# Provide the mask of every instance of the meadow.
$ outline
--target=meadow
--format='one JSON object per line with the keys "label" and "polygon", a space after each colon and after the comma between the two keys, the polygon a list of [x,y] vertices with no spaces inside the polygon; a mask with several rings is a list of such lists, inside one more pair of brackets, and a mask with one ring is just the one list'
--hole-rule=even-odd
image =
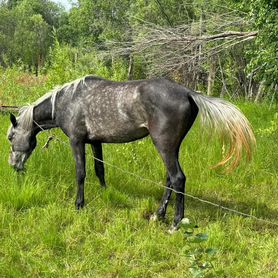
{"label": "meadow", "polygon": [[[135,177],[108,165],[105,166],[108,189],[102,190],[95,175],[91,150],[87,147],[87,176],[85,190],[85,208],[78,212],[74,206],[76,188],[74,162],[67,139],[60,130],[51,130],[38,135],[38,145],[27,164],[27,172],[19,175],[11,169],[7,162],[10,147],[5,135],[9,125],[9,115],[2,113],[0,119],[0,277],[255,277],[277,277],[278,269],[277,226],[238,215],[186,197],[186,217],[198,225],[196,233],[208,233],[208,239],[200,244],[203,248],[213,248],[217,251],[211,258],[214,267],[207,270],[200,264],[198,273],[192,273],[192,262],[197,258],[187,251],[194,251],[199,245],[190,243],[182,228],[171,236],[167,231],[173,218],[174,206],[173,197],[168,209],[167,219],[163,222],[150,222],[149,217],[158,207],[164,189],[153,183]],[[277,109],[274,104],[264,103],[251,103],[238,101],[234,102],[242,110],[253,126],[257,141],[257,148],[252,161],[248,164],[243,160],[239,167],[232,173],[226,174],[219,170],[213,170],[209,167],[221,159],[221,144],[216,140],[206,138],[197,121],[182,144],[180,160],[187,177],[186,189],[189,194],[277,223],[278,207],[277,169],[278,163],[277,130]],[[162,185],[165,179],[165,169],[150,139],[148,138],[128,144],[104,145],[104,160],[125,170]],[[10,104],[23,104],[34,100],[48,89],[45,81],[29,80],[18,80],[8,88],[3,81],[0,91],[1,101]],[[52,142],[48,149],[41,149],[48,137],[53,134],[61,140]]]}

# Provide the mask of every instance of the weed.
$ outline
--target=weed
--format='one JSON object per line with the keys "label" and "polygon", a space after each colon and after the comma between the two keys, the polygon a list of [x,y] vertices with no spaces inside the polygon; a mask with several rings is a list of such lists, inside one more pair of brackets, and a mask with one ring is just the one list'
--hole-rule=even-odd
{"label": "weed", "polygon": [[204,247],[203,244],[207,241],[209,236],[208,233],[196,233],[197,225],[189,222],[191,221],[187,218],[184,218],[179,224],[179,226],[184,233],[184,236],[188,244],[183,249],[186,255],[189,259],[191,263],[189,269],[191,273],[193,278],[201,278],[209,276],[213,277],[217,276],[218,277],[222,276],[222,272],[216,270],[212,262],[216,259],[215,256],[218,251],[216,248],[210,247]]}

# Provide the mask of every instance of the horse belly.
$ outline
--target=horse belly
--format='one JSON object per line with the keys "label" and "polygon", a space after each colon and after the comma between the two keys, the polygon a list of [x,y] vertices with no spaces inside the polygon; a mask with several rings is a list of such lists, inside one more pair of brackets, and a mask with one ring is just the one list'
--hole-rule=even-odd
{"label": "horse belly", "polygon": [[128,123],[124,121],[118,121],[114,119],[113,121],[97,121],[99,122],[93,121],[89,123],[91,124],[86,124],[88,133],[88,139],[92,141],[100,141],[106,143],[124,143],[136,140],[144,137],[149,134],[147,127],[145,123],[133,124]]}

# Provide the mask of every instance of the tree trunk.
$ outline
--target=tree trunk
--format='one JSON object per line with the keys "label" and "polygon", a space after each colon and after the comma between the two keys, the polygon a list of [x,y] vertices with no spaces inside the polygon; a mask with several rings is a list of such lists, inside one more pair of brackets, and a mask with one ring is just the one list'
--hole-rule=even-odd
{"label": "tree trunk", "polygon": [[252,100],[253,96],[253,72],[252,72],[249,77],[248,92],[248,94],[246,100]]}
{"label": "tree trunk", "polygon": [[223,69],[221,63],[221,61],[219,55],[218,56],[218,62],[220,70],[221,75],[222,85],[220,96],[222,99],[227,91],[228,92],[225,80]]}
{"label": "tree trunk", "polygon": [[274,92],[271,98],[271,102],[270,103],[269,108],[271,108],[274,100],[276,100],[276,104],[278,101],[278,86],[276,83],[274,87]]}
{"label": "tree trunk", "polygon": [[130,54],[129,56],[129,60],[128,75],[128,80],[132,80],[133,78],[133,71],[134,63],[132,54]]}
{"label": "tree trunk", "polygon": [[208,76],[208,80],[207,95],[212,95],[212,91],[215,79],[216,71],[216,65],[214,57],[211,57],[210,62],[209,72]]}
{"label": "tree trunk", "polygon": [[[194,76],[196,73],[195,82],[195,90],[197,90],[200,78],[201,73],[200,68],[202,53],[202,44],[200,43],[197,48],[198,56],[197,64],[196,68],[193,68],[194,72]],[[203,8],[201,8],[201,13],[199,21],[199,36],[201,37],[203,33]]]}
{"label": "tree trunk", "polygon": [[260,84],[258,90],[255,100],[255,103],[259,101],[261,97],[264,90],[265,84],[265,80],[263,80]]}

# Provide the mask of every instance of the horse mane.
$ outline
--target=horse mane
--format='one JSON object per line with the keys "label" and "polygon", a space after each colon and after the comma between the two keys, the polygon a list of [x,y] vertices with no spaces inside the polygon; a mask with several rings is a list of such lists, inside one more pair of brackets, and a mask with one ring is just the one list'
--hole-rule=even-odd
{"label": "horse mane", "polygon": [[69,91],[70,91],[74,94],[76,92],[79,85],[83,86],[87,86],[86,81],[86,77],[89,77],[87,76],[80,78],[73,81],[60,86],[56,86],[55,88],[38,99],[34,102],[28,105],[21,107],[19,111],[19,115],[17,119],[18,122],[23,129],[27,130],[31,130],[33,126],[33,114],[34,108],[40,104],[44,101],[50,98],[51,98],[52,110],[52,119],[54,119],[55,110],[55,106],[57,94],[63,90],[67,93]]}

